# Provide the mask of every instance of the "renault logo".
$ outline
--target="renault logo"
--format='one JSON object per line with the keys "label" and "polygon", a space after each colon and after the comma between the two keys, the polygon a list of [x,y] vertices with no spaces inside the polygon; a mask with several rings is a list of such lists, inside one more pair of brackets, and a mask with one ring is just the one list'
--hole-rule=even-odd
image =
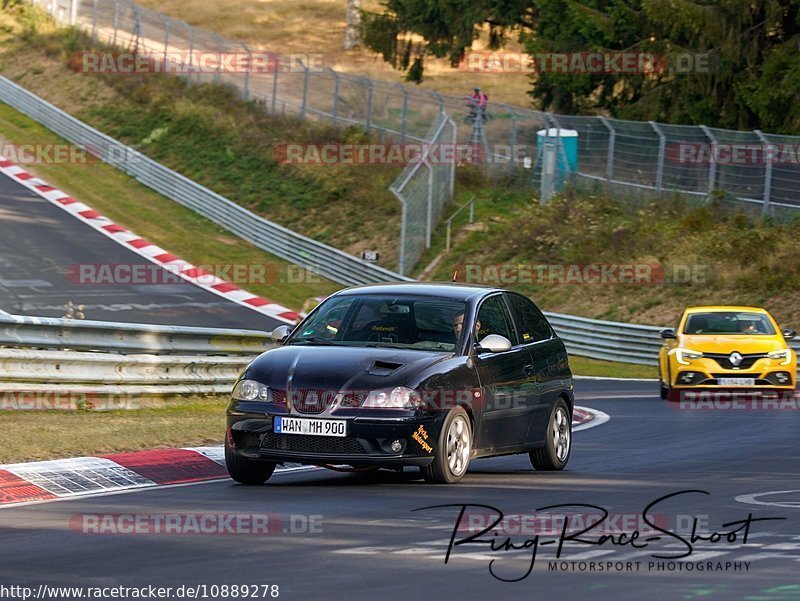
{"label": "renault logo", "polygon": [[734,367],[738,367],[742,362],[743,358],[741,354],[737,352],[733,352],[730,356],[729,359],[731,363]]}

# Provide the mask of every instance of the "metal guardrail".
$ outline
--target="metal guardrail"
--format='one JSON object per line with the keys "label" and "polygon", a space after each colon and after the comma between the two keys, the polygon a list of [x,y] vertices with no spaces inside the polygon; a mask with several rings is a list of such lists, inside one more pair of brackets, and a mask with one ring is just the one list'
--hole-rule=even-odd
{"label": "metal guardrail", "polygon": [[0,349],[0,388],[13,387],[19,382],[46,382],[50,384],[89,383],[97,385],[164,385],[231,386],[252,357],[186,356],[124,355],[113,353],[101,353],[55,350]]}
{"label": "metal guardrail", "polygon": [[[658,354],[663,342],[659,334],[663,327],[591,319],[552,312],[544,312],[553,327],[564,342],[567,349],[571,354],[609,361],[654,365],[658,365]],[[795,352],[800,353],[800,339],[789,340],[789,345]]]}
{"label": "metal guardrail", "polygon": [[253,356],[275,346],[268,333],[246,330],[122,323],[113,322],[9,315],[0,315],[0,347],[54,350],[74,350],[124,354],[145,353],[152,355],[231,356]]}
{"label": "metal guardrail", "polygon": [[153,160],[130,147],[100,132],[4,77],[0,76],[0,101],[6,103],[74,144],[85,148],[92,154],[119,169],[153,190],[209,219],[227,230],[272,254],[305,268],[314,273],[343,285],[365,284],[410,279],[357,258],[342,251],[301,235],[266,219]]}

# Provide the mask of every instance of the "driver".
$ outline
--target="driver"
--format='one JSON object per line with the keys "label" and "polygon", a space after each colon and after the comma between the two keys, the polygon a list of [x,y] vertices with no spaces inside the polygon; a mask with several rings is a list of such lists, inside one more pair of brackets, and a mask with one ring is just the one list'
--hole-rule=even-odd
{"label": "driver", "polygon": [[[454,318],[453,323],[453,327],[456,339],[456,340],[460,339],[462,331],[464,318],[464,312],[457,314]],[[481,322],[477,319],[475,326],[475,336],[476,340],[481,327]]]}

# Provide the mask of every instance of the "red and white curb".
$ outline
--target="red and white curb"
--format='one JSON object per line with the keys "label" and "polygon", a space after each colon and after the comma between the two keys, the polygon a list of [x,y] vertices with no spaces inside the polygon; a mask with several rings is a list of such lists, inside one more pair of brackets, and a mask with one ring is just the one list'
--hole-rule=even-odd
{"label": "red and white curb", "polygon": [[[229,479],[225,466],[223,446],[217,446],[122,453],[96,457],[83,457],[26,463],[0,465],[0,509],[7,507],[36,504],[77,497],[100,496],[156,487],[174,487]],[[279,466],[275,473],[315,469],[311,466],[293,467]]]}
{"label": "red and white curb", "polygon": [[[181,486],[228,479],[222,446],[199,447],[119,453],[97,457],[83,457],[36,462],[0,465],[0,508],[41,503],[78,497],[106,495],[156,487]],[[609,416],[603,412],[583,407],[575,407],[573,414],[573,432],[596,426],[608,421]],[[322,469],[315,466],[278,466],[275,473]]]}
{"label": "red and white curb", "polygon": [[116,224],[87,205],[78,201],[62,191],[57,189],[0,155],[0,173],[4,174],[93,228],[128,249],[199,287],[248,308],[289,324],[294,324],[299,317],[298,313],[267,299],[248,292],[233,284],[202,270]]}

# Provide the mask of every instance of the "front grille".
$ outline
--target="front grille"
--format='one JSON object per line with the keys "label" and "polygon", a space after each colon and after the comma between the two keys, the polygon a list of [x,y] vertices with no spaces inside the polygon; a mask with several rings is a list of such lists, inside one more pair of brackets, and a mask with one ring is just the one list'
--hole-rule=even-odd
{"label": "front grille", "polygon": [[335,393],[329,390],[313,389],[300,389],[291,391],[290,395],[294,407],[298,412],[306,414],[317,414],[321,413],[330,406],[335,398]]}
{"label": "front grille", "polygon": [[259,448],[261,441],[261,434],[252,432],[233,430],[234,445],[241,450],[256,450]]}
{"label": "front grille", "polygon": [[752,378],[757,379],[760,374],[756,373],[740,373],[738,372],[734,374],[726,373],[712,373],[711,376],[716,379],[723,378],[729,378],[733,377],[738,378]]}
{"label": "front grille", "polygon": [[347,437],[333,437],[309,435],[266,433],[261,446],[262,450],[276,450],[303,453],[351,455],[366,454],[367,450],[358,439]]}
{"label": "front grille", "polygon": [[714,360],[724,369],[747,369],[753,366],[758,359],[765,358],[767,355],[763,353],[753,354],[742,354],[742,362],[737,366],[733,365],[730,360],[730,353],[728,354],[705,354],[704,356]]}
{"label": "front grille", "polygon": [[284,405],[288,410],[287,395],[285,390],[281,390],[273,389],[272,391],[271,389],[272,399],[274,403],[278,403]]}

